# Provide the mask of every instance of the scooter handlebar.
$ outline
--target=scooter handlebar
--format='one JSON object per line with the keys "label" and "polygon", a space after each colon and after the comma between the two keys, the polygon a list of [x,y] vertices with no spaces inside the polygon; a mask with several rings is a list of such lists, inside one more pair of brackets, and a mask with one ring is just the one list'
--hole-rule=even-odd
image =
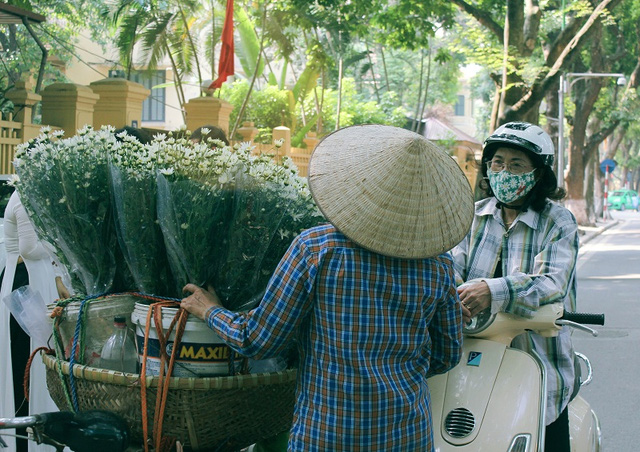
{"label": "scooter handlebar", "polygon": [[561,318],[562,319],[570,321],[581,324],[604,325],[605,321],[605,315],[603,314],[582,313],[578,312],[565,312]]}

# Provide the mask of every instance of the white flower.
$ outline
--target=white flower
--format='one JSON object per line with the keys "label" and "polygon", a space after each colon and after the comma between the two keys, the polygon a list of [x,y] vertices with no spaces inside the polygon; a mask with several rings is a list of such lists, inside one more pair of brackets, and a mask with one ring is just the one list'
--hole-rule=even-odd
{"label": "white flower", "polygon": [[232,180],[232,176],[227,172],[225,172],[219,177],[218,182],[221,184],[225,184],[231,181]]}

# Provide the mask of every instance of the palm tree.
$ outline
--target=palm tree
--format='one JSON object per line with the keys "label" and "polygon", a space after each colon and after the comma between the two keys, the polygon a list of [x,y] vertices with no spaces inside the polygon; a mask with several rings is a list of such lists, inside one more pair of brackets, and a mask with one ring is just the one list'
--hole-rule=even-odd
{"label": "palm tree", "polygon": [[[186,102],[183,87],[186,78],[192,74],[196,73],[198,86],[202,86],[203,80],[201,68],[199,38],[203,37],[210,44],[204,53],[210,60],[212,70],[214,66],[215,44],[218,40],[221,28],[219,24],[224,14],[223,8],[217,8],[214,0],[203,2],[199,0],[178,0],[168,3],[157,0],[116,0],[105,3],[103,14],[115,31],[116,35],[116,45],[119,51],[122,65],[125,69],[127,79],[136,66],[151,70],[155,69],[163,60],[168,59],[175,75],[175,86],[181,105]],[[139,53],[139,61],[135,61],[137,49]]]}

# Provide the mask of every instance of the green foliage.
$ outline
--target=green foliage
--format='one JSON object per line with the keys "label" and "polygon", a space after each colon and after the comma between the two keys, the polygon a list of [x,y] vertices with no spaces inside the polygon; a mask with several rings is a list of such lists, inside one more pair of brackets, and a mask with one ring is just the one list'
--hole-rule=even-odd
{"label": "green foliage", "polygon": [[[257,141],[266,142],[271,142],[270,135],[272,129],[279,126],[285,126],[295,130],[296,120],[291,108],[292,102],[292,93],[288,90],[282,90],[271,84],[260,90],[253,90],[246,107],[244,116],[241,122],[252,121],[257,128],[263,130]],[[229,123],[234,124],[250,86],[246,80],[237,80],[230,86],[224,83],[220,95],[234,106]]]}
{"label": "green foliage", "polygon": [[238,44],[235,49],[236,54],[240,61],[244,71],[247,77],[251,77],[257,70],[257,76],[261,75],[264,68],[264,60],[260,59],[260,65],[256,68],[258,61],[258,57],[260,49],[260,41],[257,35],[253,24],[243,7],[236,7],[234,10],[234,16],[237,24],[236,27],[241,39],[238,40]]}
{"label": "green foliage", "polygon": [[481,107],[476,109],[476,113],[474,118],[476,126],[477,134],[480,137],[485,137],[489,135],[489,123],[488,118],[491,118],[491,113],[493,98],[495,94],[495,85],[489,75],[489,71],[483,67],[472,79],[470,85],[470,90],[471,94],[474,99],[479,99],[483,102],[480,102]]}
{"label": "green foliage", "polygon": [[[403,126],[406,120],[406,111],[401,107],[397,107],[397,100],[394,93],[390,92],[384,94],[380,105],[371,100],[365,100],[356,92],[354,79],[350,78],[343,79],[340,118],[340,127],[344,127],[357,124],[383,124],[399,126]],[[335,130],[338,95],[336,90],[326,89],[324,93],[323,116],[323,127],[325,131]],[[312,99],[308,98],[305,102],[305,110],[309,116],[315,111],[315,105]]]}
{"label": "green foliage", "polygon": [[[408,111],[415,111],[416,103],[419,96],[418,89],[420,85],[420,53],[404,50],[398,50],[386,53],[386,64],[389,77],[390,91],[394,93],[397,104],[402,106]],[[431,73],[429,77],[429,90],[427,98],[427,107],[433,106],[436,102],[451,105],[455,103],[459,85],[460,69],[460,54],[448,53],[448,57],[442,57],[442,52],[435,45],[432,50],[439,60],[447,62],[441,64],[434,60],[431,66]],[[425,55],[425,74],[423,74],[423,89],[427,78],[426,70],[428,55]]]}
{"label": "green foliage", "polygon": [[[42,87],[57,81],[66,81],[65,75],[50,63],[54,58],[67,63],[75,52],[75,40],[80,30],[88,30],[96,43],[105,42],[105,27],[96,17],[96,12],[101,2],[93,0],[83,2],[76,0],[65,1],[53,0],[12,0],[12,5],[46,16],[46,21],[40,24],[32,23],[31,26],[38,39],[48,48],[49,56],[44,75]],[[42,57],[42,52],[34,39],[23,24],[0,24],[0,92],[13,86],[16,81],[31,76],[35,82]],[[5,109],[10,107],[6,103],[2,103]]]}
{"label": "green foliage", "polygon": [[457,142],[454,136],[453,138],[447,139],[437,140],[437,144],[443,149],[449,153],[449,155],[454,155],[454,153],[456,146]]}
{"label": "green foliage", "polygon": [[429,38],[434,35],[437,29],[449,27],[453,22],[456,8],[452,3],[435,1],[399,0],[395,2],[381,2],[378,9],[373,18],[373,24],[378,27],[377,34],[378,40],[394,48],[415,50],[421,48],[429,47]]}

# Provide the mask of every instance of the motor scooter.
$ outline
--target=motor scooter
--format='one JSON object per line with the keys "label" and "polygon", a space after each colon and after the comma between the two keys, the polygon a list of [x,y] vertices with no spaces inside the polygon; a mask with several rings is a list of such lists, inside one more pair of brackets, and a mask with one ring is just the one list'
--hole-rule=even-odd
{"label": "motor scooter", "polygon": [[62,452],[67,445],[73,452],[124,452],[128,447],[130,440],[129,428],[125,420],[115,413],[99,410],[92,410],[76,413],[65,411],[37,414],[23,417],[5,418],[0,418],[0,450],[4,450],[7,446],[2,437],[4,429],[28,428],[30,432],[29,439],[34,441],[38,444],[47,444],[53,446],[58,452]]}
{"label": "motor scooter", "polygon": [[[527,353],[509,346],[517,335],[530,330],[547,337],[557,335],[563,325],[586,331],[596,336],[598,332],[582,324],[604,325],[604,314],[565,313],[560,302],[541,307],[531,319],[505,313],[491,313],[490,308],[478,314],[464,330],[463,355],[460,363],[447,373],[431,377],[428,381],[430,390],[435,450],[439,452],[501,452],[544,452],[545,429],[546,381],[545,370],[541,360]],[[601,448],[601,432],[598,418],[587,402],[575,391],[569,406],[569,420],[572,452],[599,452]],[[576,388],[589,383],[592,377],[592,367],[586,356],[577,353],[576,367],[578,376],[586,366],[586,378],[579,378]]]}

